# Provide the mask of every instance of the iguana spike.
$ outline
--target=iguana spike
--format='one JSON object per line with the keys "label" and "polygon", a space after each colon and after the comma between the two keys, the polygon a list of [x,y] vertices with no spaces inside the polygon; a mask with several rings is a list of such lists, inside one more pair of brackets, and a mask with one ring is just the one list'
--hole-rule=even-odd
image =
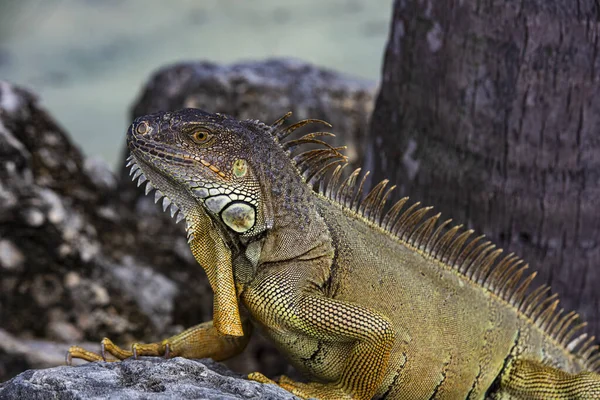
{"label": "iguana spike", "polygon": [[400,212],[405,204],[409,198],[405,197],[396,202],[388,211],[385,215],[382,222],[381,226],[385,229],[391,231],[391,224],[396,221]]}
{"label": "iguana spike", "polygon": [[571,311],[563,317],[557,330],[554,336],[559,343],[563,342],[562,340],[572,325],[579,317],[578,313]]}
{"label": "iguana spike", "polygon": [[596,338],[595,336],[591,336],[581,347],[578,353],[584,360],[588,360],[590,359],[592,354],[597,351],[600,347],[599,345],[594,345]]}
{"label": "iguana spike", "polygon": [[317,119],[306,119],[295,123],[283,130],[278,131],[275,133],[278,140],[281,141],[283,140],[292,133],[296,130],[308,124],[313,123],[319,123],[324,125],[332,129],[332,125],[325,121]]}
{"label": "iguana spike", "polygon": [[506,282],[502,287],[498,288],[500,295],[504,298],[510,294],[514,292],[515,288],[520,281],[524,273],[528,269],[528,265],[524,265],[519,268]]}
{"label": "iguana spike", "polygon": [[560,300],[556,297],[554,300],[550,305],[545,307],[540,313],[536,320],[539,324],[540,326],[544,326],[548,321],[552,320],[552,316],[556,314],[556,310],[559,304],[560,304]]}
{"label": "iguana spike", "polygon": [[[471,273],[470,269],[472,262],[485,248],[491,244],[490,240],[480,243],[473,247],[469,247],[472,245],[472,242],[467,245],[463,251],[464,255],[464,260],[462,260],[460,265],[460,269],[467,277]],[[480,237],[474,239],[479,242]]]}
{"label": "iguana spike", "polygon": [[179,210],[179,209],[173,202],[170,206],[170,213],[172,219],[175,215]]}
{"label": "iguana spike", "polygon": [[[526,291],[533,281],[537,275],[537,272],[533,272],[526,278],[512,294],[509,300],[509,302],[519,309],[521,309]],[[525,268],[529,267],[527,263],[524,267]]]}
{"label": "iguana spike", "polygon": [[288,118],[292,116],[292,111],[289,111],[270,125],[273,129],[274,134],[275,133],[277,129],[281,127],[285,122]]}
{"label": "iguana spike", "polygon": [[451,250],[447,258],[448,264],[452,266],[456,266],[456,261],[458,257],[460,251],[463,247],[468,238],[475,232],[471,229],[464,232],[457,237],[452,243]]}
{"label": "iguana spike", "polygon": [[139,176],[137,186],[140,187],[143,183],[147,181],[147,179],[146,177],[143,173]]}
{"label": "iguana spike", "polygon": [[[131,177],[136,171],[140,170],[140,168],[137,164],[133,164],[131,167],[129,174]],[[132,177],[132,180],[136,179]]]}
{"label": "iguana spike", "polygon": [[351,196],[354,192],[356,182],[362,168],[357,168],[345,179],[338,190],[339,200],[338,200],[345,208],[349,207],[351,200]]}
{"label": "iguana spike", "polygon": [[503,288],[510,279],[515,272],[515,271],[523,262],[523,260],[519,258],[516,258],[505,271],[503,271],[501,275],[496,280],[498,288]]}
{"label": "iguana spike", "polygon": [[567,348],[567,350],[572,351],[576,348],[579,343],[587,337],[585,333],[574,339],[573,338],[577,333],[589,324],[586,322],[582,322],[572,328],[565,336],[562,341],[563,346]]}
{"label": "iguana spike", "polygon": [[163,200],[163,212],[165,212],[167,208],[168,208],[171,203],[171,201],[168,197],[164,197]]}
{"label": "iguana spike", "polygon": [[466,268],[465,273],[469,278],[478,283],[479,271],[479,266],[492,250],[496,248],[496,245],[488,241],[486,246],[480,246],[474,251],[472,255],[473,257],[471,262],[469,263],[470,265]]}
{"label": "iguana spike", "polygon": [[333,199],[335,195],[335,190],[337,187],[338,181],[341,176],[343,170],[347,165],[348,164],[344,164],[342,165],[338,165],[335,169],[330,178],[326,189],[325,196],[331,199]]}
{"label": "iguana spike", "polygon": [[447,249],[447,246],[452,240],[456,234],[462,227],[462,225],[456,225],[447,231],[440,239],[435,245],[433,249],[431,250],[431,254],[436,257],[441,257]]}
{"label": "iguana spike", "polygon": [[[531,314],[528,316],[537,323],[544,322],[540,318],[547,310],[558,298],[558,294],[555,293],[547,298],[539,302],[536,306],[531,309]],[[554,308],[555,310],[557,305],[558,306],[557,302]]]}
{"label": "iguana spike", "polygon": [[312,150],[308,150],[298,154],[292,159],[296,165],[300,168],[301,167],[303,163],[307,162],[324,154],[327,154],[329,150],[327,149],[314,149]]}
{"label": "iguana spike", "polygon": [[321,167],[326,164],[331,160],[335,160],[338,164],[345,161],[344,159],[340,159],[337,155],[331,153],[325,154],[306,163],[301,167],[301,174],[308,183],[316,173],[321,170]]}
{"label": "iguana spike", "polygon": [[398,236],[404,223],[412,213],[413,211],[419,207],[420,203],[421,202],[417,202],[413,204],[403,212],[395,222],[391,228],[391,232]]}
{"label": "iguana spike", "polygon": [[485,287],[491,290],[500,289],[502,288],[498,285],[499,281],[499,277],[506,271],[513,261],[517,260],[518,258],[514,253],[510,253],[501,259],[497,265],[496,265],[483,284]]}
{"label": "iguana spike", "polygon": [[466,261],[470,254],[472,250],[486,235],[481,235],[470,240],[467,244],[460,252],[455,261],[455,266],[460,272],[464,273],[468,265]]}
{"label": "iguana spike", "polygon": [[389,180],[385,179],[377,184],[374,189],[377,188],[379,189],[375,192],[368,205],[368,218],[378,225],[380,221],[377,214],[379,208],[380,208],[382,200],[385,195],[387,186],[389,184]]}
{"label": "iguana spike", "polygon": [[555,311],[559,303],[558,296],[557,294],[553,294],[538,305],[534,310],[530,316],[533,320],[541,326]]}
{"label": "iguana spike", "polygon": [[423,249],[426,242],[430,236],[438,220],[442,213],[439,213],[429,218],[418,227],[410,236],[407,240],[409,244],[418,248]]}
{"label": "iguana spike", "polygon": [[433,207],[429,206],[427,207],[423,207],[413,212],[411,216],[405,221],[400,229],[402,233],[401,236],[403,239],[408,241],[408,239],[410,236],[416,229],[419,225],[419,223],[423,218]]}
{"label": "iguana spike", "polygon": [[[473,280],[483,285],[487,277],[489,272],[497,259],[503,251],[502,249],[497,249],[488,254],[482,253],[479,258],[475,260],[474,265],[479,265],[475,268],[473,268]],[[488,252],[492,250],[497,246],[494,245],[489,248]],[[502,287],[503,283],[499,282],[499,287]]]}
{"label": "iguana spike", "polygon": [[564,312],[564,308],[561,308],[558,312],[554,313],[552,318],[546,323],[542,325],[542,329],[546,330],[549,334],[553,335],[554,334],[556,325],[560,320]]}
{"label": "iguana spike", "polygon": [[[293,151],[297,147],[304,144],[315,144],[324,146],[335,152],[334,147],[328,143],[321,140],[316,139],[312,138],[303,138],[305,137],[289,141],[282,144],[282,148],[287,151]],[[345,157],[343,156],[340,154],[341,157]]]}
{"label": "iguana spike", "polygon": [[382,214],[383,216],[383,211],[387,202],[388,198],[390,198],[392,192],[395,190],[397,186],[393,185],[388,189],[378,201],[378,204],[373,217],[375,221],[379,224],[381,222]]}
{"label": "iguana spike", "polygon": [[368,193],[365,198],[360,204],[357,212],[367,218],[370,218],[372,210],[376,207],[378,198],[385,188],[389,182],[387,179],[380,182],[374,187]]}
{"label": "iguana spike", "polygon": [[589,360],[592,365],[594,365],[596,369],[596,367],[600,366],[600,346],[597,350],[597,353],[591,356]]}
{"label": "iguana spike", "polygon": [[600,369],[600,350],[599,348],[599,352],[592,356],[589,361],[592,368],[592,370],[597,371]]}
{"label": "iguana spike", "polygon": [[437,242],[439,237],[447,225],[449,225],[452,221],[452,219],[447,219],[438,226],[434,232],[429,238],[425,246],[426,251],[427,251],[431,253],[433,250]]}
{"label": "iguana spike", "polygon": [[444,250],[442,254],[439,254],[439,259],[451,266],[452,264],[449,259],[456,257],[455,256],[462,247],[467,238],[470,236],[470,231],[466,231],[461,233],[458,237],[453,237],[451,241],[446,245]]}
{"label": "iguana spike", "polygon": [[[326,181],[325,176],[330,169],[339,164],[343,162],[343,160],[337,159],[335,157],[331,157],[332,161],[321,166],[315,165],[316,168],[311,168],[311,171],[307,175],[307,181],[311,187],[315,185],[319,181],[319,193],[325,196],[325,187]],[[327,161],[326,159],[322,161]]]}
{"label": "iguana spike", "polygon": [[145,187],[145,195],[148,195],[154,188],[151,183],[152,182],[148,181]]}
{"label": "iguana spike", "polygon": [[315,149],[306,151],[299,154],[294,157],[293,160],[300,169],[304,168],[302,164],[307,164],[314,160],[318,160],[326,156],[332,156],[343,157],[343,155],[339,152],[347,147],[346,146],[334,147],[335,152],[332,152],[330,148],[322,149]]}
{"label": "iguana spike", "polygon": [[482,283],[485,287],[491,290],[503,290],[505,280],[508,281],[512,277],[512,273],[519,264],[519,258],[512,253],[500,260],[500,262],[495,266],[493,270]]}
{"label": "iguana spike", "polygon": [[[587,339],[589,335],[587,333],[583,333],[574,339],[570,340],[569,344],[570,345],[566,346],[567,350],[571,352],[575,352],[576,347],[577,348],[581,349],[582,343]],[[585,324],[582,328],[587,326],[587,322]]]}
{"label": "iguana spike", "polygon": [[526,297],[523,303],[523,311],[526,315],[530,315],[532,308],[536,305],[540,298],[547,294],[550,289],[547,285],[542,285],[537,288]]}
{"label": "iguana spike", "polygon": [[371,171],[367,171],[363,176],[359,185],[358,189],[355,194],[352,200],[350,208],[355,211],[358,212],[358,207],[360,206],[364,185]]}
{"label": "iguana spike", "polygon": [[138,177],[142,175],[142,171],[143,170],[139,169],[139,165],[138,167],[136,163],[135,167],[137,167],[134,171],[134,167],[133,166],[130,175],[133,174],[132,179],[132,181],[135,181]]}

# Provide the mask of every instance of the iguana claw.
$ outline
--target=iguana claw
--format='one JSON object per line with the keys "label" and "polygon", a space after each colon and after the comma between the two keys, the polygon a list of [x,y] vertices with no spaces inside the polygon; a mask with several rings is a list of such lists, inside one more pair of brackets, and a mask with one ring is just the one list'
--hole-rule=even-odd
{"label": "iguana claw", "polygon": [[167,342],[165,345],[165,352],[163,357],[166,359],[169,359],[170,357],[170,346]]}

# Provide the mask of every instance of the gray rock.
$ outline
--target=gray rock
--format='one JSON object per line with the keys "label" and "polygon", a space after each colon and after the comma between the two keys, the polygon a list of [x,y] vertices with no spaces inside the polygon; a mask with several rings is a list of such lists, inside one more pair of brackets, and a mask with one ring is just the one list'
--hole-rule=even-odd
{"label": "gray rock", "polygon": [[0,385],[0,398],[8,400],[27,399],[35,400],[50,399],[172,399],[255,399],[290,400],[298,398],[276,385],[266,385],[247,380],[231,372],[219,364],[207,359],[199,360],[191,360],[180,358],[166,360],[159,358],[144,358],[139,360],[128,360],[112,363],[91,363],[75,367],[62,366],[43,370],[29,370]]}
{"label": "gray rock", "polygon": [[[203,311],[201,304],[206,304],[206,315],[211,307],[211,295],[196,294],[193,282],[180,284],[181,279],[187,280],[190,276],[178,277],[178,264],[184,268],[190,265],[172,249],[174,241],[163,237],[164,248],[141,239],[137,232],[139,219],[120,199],[116,176],[101,162],[86,159],[55,122],[38,104],[36,97],[27,90],[0,81],[0,215],[0,320],[4,329],[20,337],[54,338],[66,341],[62,346],[62,354],[74,342],[83,339],[98,341],[106,335],[125,345],[130,341],[155,340],[175,333],[173,310]],[[8,342],[0,343],[0,381],[28,368],[48,366],[27,351],[36,352],[26,345],[23,352],[14,352]],[[197,300],[191,304],[180,299],[186,293]],[[156,265],[164,265],[163,271]],[[162,297],[153,297],[150,292]]]}

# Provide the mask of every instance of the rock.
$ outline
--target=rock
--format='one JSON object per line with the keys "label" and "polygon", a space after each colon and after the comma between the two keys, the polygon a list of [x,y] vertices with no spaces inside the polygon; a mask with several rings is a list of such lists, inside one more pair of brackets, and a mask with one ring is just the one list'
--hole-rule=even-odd
{"label": "rock", "polygon": [[[52,340],[24,338],[17,338],[6,331],[0,328],[0,377],[11,377],[16,375],[29,368],[49,368],[65,364],[66,344]],[[84,342],[80,340],[76,340],[75,344],[91,349],[98,349],[98,343]],[[83,362],[76,361],[75,364],[82,364]]]}
{"label": "rock", "polygon": [[265,385],[245,379],[222,366],[208,359],[192,360],[177,358],[166,360],[159,358],[144,358],[139,360],[129,360],[113,363],[91,363],[76,367],[65,366],[41,370],[29,370],[0,385],[0,398],[8,400],[17,399],[107,399],[115,398],[124,399],[161,399],[182,398],[205,399],[283,399],[289,400],[298,398],[276,385]]}
{"label": "rock", "polygon": [[[137,232],[139,217],[121,201],[116,177],[101,161],[85,158],[58,125],[39,105],[35,96],[28,91],[0,81],[0,226],[0,319],[4,330],[20,337],[51,338],[65,340],[62,353],[73,343],[84,339],[98,341],[106,335],[123,344],[140,340],[154,340],[173,334],[178,330],[173,317],[174,309],[209,315],[213,304],[210,291],[197,282],[189,282],[191,264],[173,249],[177,240],[161,237],[161,246],[139,239]],[[0,381],[25,368],[42,367],[27,351],[14,353],[8,343],[0,343],[0,366],[10,357],[11,365],[21,364],[21,370],[0,370]],[[193,297],[194,303],[182,300]],[[186,275],[177,275],[186,270]]]}

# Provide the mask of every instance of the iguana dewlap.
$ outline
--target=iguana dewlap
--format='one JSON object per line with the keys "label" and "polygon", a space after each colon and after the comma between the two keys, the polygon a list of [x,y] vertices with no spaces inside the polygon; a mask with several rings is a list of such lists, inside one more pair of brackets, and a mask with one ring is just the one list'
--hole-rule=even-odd
{"label": "iguana dewlap", "polygon": [[[257,121],[239,121],[228,116],[188,109],[155,114],[136,119],[127,133],[133,177],[147,183],[146,194],[156,187],[156,198],[186,221],[191,250],[206,272],[215,295],[213,321],[198,325],[160,343],[134,345],[132,351],[123,350],[104,338],[102,348],[120,360],[134,355],[161,355],[222,360],[243,351],[254,326],[274,342],[291,363],[308,376],[312,383],[299,383],[282,376],[278,384],[303,398],[472,399],[543,399],[600,398],[600,353],[593,339],[582,333],[577,314],[559,311],[556,296],[548,296],[548,287],[529,288],[535,274],[527,275],[522,260],[511,254],[504,257],[493,245],[456,226],[438,222],[439,215],[428,216],[431,208],[406,207],[406,198],[390,206],[385,203],[391,191],[385,181],[363,194],[366,173],[343,174],[344,156],[320,139],[328,134],[318,132],[293,140],[287,138],[294,130],[315,120],[306,120],[284,128],[287,115],[270,126]],[[68,356],[98,361],[104,357],[72,346]],[[257,372],[249,377],[264,382],[273,382]],[[293,151],[308,144],[314,145],[300,153]]]}

